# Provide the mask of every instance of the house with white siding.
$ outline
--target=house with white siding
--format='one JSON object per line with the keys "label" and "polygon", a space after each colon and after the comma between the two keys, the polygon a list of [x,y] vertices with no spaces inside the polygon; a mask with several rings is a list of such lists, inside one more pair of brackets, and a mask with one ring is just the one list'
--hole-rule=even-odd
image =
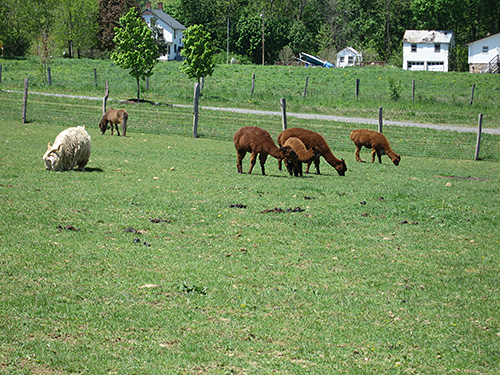
{"label": "house with white siding", "polygon": [[362,61],[362,54],[357,51],[352,47],[347,47],[337,53],[337,62],[336,67],[340,67],[355,66],[360,65]]}
{"label": "house with white siding", "polygon": [[406,30],[403,39],[403,70],[415,70],[432,71],[447,72],[449,69],[449,60],[451,52],[454,46],[454,33],[450,31],[424,30]]}
{"label": "house with white siding", "polygon": [[183,32],[186,28],[185,26],[163,11],[163,2],[158,2],[158,9],[153,10],[150,1],[146,1],[146,8],[142,13],[142,17],[151,28],[151,22],[156,22],[163,32],[164,38],[168,45],[167,54],[160,56],[159,60],[181,60],[180,50],[184,47],[182,41],[183,37]]}
{"label": "house with white siding", "polygon": [[468,57],[469,71],[472,73],[498,73],[500,65],[499,54],[500,56],[500,32],[483,38],[467,44],[468,48]]}

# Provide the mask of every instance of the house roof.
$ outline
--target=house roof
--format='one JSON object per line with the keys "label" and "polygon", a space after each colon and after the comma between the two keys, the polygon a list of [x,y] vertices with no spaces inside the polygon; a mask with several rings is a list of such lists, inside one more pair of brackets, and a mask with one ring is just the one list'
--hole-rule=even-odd
{"label": "house roof", "polygon": [[403,38],[403,42],[410,43],[451,43],[453,36],[453,31],[443,30],[406,30]]}
{"label": "house roof", "polygon": [[357,56],[361,56],[361,54],[352,47],[347,47],[339,51],[337,55],[349,53]]}
{"label": "house roof", "polygon": [[173,18],[173,17],[166,13],[162,10],[154,10],[147,8],[142,13],[143,17],[145,15],[152,15],[156,18],[162,21],[173,28],[173,29],[180,30],[184,30],[187,28]]}
{"label": "house roof", "polygon": [[489,38],[499,36],[500,34],[500,33],[496,33],[496,34],[489,35],[485,37],[478,39],[472,42],[466,44],[466,45],[470,45],[474,43],[482,41]]}

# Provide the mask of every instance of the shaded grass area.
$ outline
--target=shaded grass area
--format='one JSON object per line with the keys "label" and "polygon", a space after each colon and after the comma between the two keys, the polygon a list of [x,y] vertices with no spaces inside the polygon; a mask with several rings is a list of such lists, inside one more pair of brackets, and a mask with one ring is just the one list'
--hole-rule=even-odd
{"label": "shaded grass area", "polygon": [[[237,174],[234,147],[227,137],[194,139],[186,136],[131,132],[129,137],[99,136],[97,126],[89,128],[93,150],[87,172],[45,172],[41,158],[47,145],[63,127],[59,120],[26,124],[1,119],[2,162],[0,166],[0,282],[0,371],[8,373],[149,373],[280,373],[284,374],[441,373],[461,372],[495,374],[499,364],[498,232],[500,185],[497,160],[486,163],[442,158],[406,156],[397,168],[386,157],[383,164],[354,163],[354,150],[340,151],[337,156],[345,158],[349,169],[343,179],[322,160],[323,174],[294,179],[279,169],[271,157],[266,165],[269,176]],[[276,207],[283,209],[284,213],[262,211]],[[286,212],[298,206],[303,212]],[[241,203],[247,208],[229,207]]]}

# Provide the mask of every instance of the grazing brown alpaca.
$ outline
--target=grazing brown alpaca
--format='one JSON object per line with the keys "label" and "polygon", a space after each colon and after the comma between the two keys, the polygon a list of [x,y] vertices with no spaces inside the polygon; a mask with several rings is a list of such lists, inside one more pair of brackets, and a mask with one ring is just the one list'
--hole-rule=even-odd
{"label": "grazing brown alpaca", "polygon": [[298,158],[296,153],[289,147],[284,147],[278,148],[275,144],[269,132],[261,128],[252,126],[247,126],[239,129],[234,135],[233,139],[237,154],[237,168],[239,173],[243,173],[242,168],[242,161],[248,151],[251,153],[250,168],[248,173],[250,174],[256,162],[257,154],[259,154],[259,159],[262,171],[262,175],[265,175],[265,170],[264,166],[268,155],[272,156],[279,159],[285,159],[289,164],[296,165],[298,162]]}
{"label": "grazing brown alpaca", "polygon": [[300,139],[295,137],[291,137],[286,140],[283,146],[286,147],[290,147],[297,153],[298,159],[297,168],[292,168],[294,167],[285,161],[285,164],[290,175],[294,174],[296,176],[303,176],[302,169],[302,163],[310,163],[321,156],[314,146],[310,149],[307,149],[304,144]]}
{"label": "grazing brown alpaca", "polygon": [[111,135],[113,135],[115,125],[117,131],[119,137],[120,135],[119,129],[117,124],[121,124],[123,132],[123,136],[126,136],[127,125],[128,117],[128,113],[122,109],[116,110],[112,108],[107,110],[101,119],[99,125],[100,131],[103,136],[106,132],[108,123],[111,123]]}
{"label": "grazing brown alpaca", "polygon": [[381,156],[385,153],[397,167],[400,163],[401,157],[393,151],[386,137],[381,133],[376,131],[365,129],[359,129],[353,131],[350,136],[356,147],[355,155],[358,162],[363,162],[360,157],[359,154],[362,147],[371,148],[372,164],[375,160],[375,155],[378,156],[379,163],[381,163]]}
{"label": "grazing brown alpaca", "polygon": [[[344,176],[347,169],[345,160],[336,158],[333,154],[324,138],[319,134],[315,132],[301,128],[290,128],[281,132],[278,137],[278,145],[283,145],[289,137],[294,137],[298,138],[302,141],[306,148],[310,149],[314,147],[321,156],[323,156],[328,163],[333,166],[340,176]],[[313,160],[318,174],[320,174],[319,165],[319,157]],[[307,164],[305,173],[309,173],[309,169],[311,164],[311,160]],[[279,160],[279,168],[281,171],[281,160]]]}

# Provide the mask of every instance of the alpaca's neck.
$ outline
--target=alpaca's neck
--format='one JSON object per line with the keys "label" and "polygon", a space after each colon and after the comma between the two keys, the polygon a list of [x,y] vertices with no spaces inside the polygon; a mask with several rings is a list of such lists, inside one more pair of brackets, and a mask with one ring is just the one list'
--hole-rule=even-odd
{"label": "alpaca's neck", "polygon": [[284,159],[284,153],[281,149],[274,145],[273,145],[269,148],[268,153],[275,158],[280,159]]}
{"label": "alpaca's neck", "polygon": [[332,166],[335,167],[343,163],[342,162],[342,161],[335,157],[329,148],[327,151],[323,153],[323,156],[328,163]]}

